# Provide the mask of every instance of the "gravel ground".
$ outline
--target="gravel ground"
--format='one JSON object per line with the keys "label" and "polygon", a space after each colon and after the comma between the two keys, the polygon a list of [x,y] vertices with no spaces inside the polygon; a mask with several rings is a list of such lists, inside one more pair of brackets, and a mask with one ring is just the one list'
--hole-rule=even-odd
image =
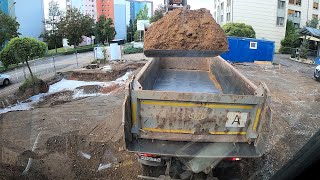
{"label": "gravel ground", "polygon": [[258,179],[268,179],[290,159],[310,138],[313,134],[319,130],[320,126],[320,114],[319,110],[320,104],[320,83],[316,81],[313,77],[314,66],[295,62],[288,60],[285,55],[276,55],[275,58],[281,65],[257,65],[253,64],[235,65],[243,74],[255,83],[264,82],[266,83],[271,92],[271,106],[273,115],[272,132],[269,145],[264,156],[249,163],[252,169],[247,178]]}
{"label": "gravel ground", "polygon": [[[76,100],[71,100],[68,92],[54,95],[60,101],[56,103],[50,101],[41,105],[33,110],[7,113],[0,116],[0,165],[0,179],[6,179],[14,177],[18,179],[22,178],[21,173],[27,166],[28,158],[33,158],[28,175],[22,177],[30,179],[136,179],[140,172],[140,168],[136,160],[136,156],[123,150],[123,145],[121,123],[121,107],[124,97],[123,87],[107,96],[90,97]],[[320,127],[320,115],[319,110],[320,102],[320,83],[312,78],[313,66],[298,63],[287,60],[285,56],[275,56],[281,65],[261,65],[249,64],[235,65],[241,72],[256,84],[262,81],[266,83],[271,92],[272,99],[271,106],[273,114],[272,132],[269,145],[264,156],[258,159],[243,161],[244,169],[248,171],[241,179],[268,179],[296,153]],[[35,153],[31,152],[33,148]]]}

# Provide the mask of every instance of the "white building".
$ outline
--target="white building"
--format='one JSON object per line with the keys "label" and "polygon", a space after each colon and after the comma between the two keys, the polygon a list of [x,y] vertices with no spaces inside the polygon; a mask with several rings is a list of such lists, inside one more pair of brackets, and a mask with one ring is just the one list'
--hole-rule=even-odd
{"label": "white building", "polygon": [[83,0],[83,13],[89,15],[96,20],[97,20],[97,15],[96,0]]}
{"label": "white building", "polygon": [[305,26],[307,21],[312,19],[312,17],[318,17],[320,13],[318,8],[319,0],[268,0],[264,1],[250,0],[214,0],[214,10],[213,15],[217,22],[222,26],[227,23],[232,22],[239,22],[247,24],[252,26],[256,33],[256,38],[270,40],[275,41],[275,48],[277,52],[280,47],[280,41],[284,38],[285,34],[286,26],[286,22],[288,19],[294,22],[297,27],[301,27]]}

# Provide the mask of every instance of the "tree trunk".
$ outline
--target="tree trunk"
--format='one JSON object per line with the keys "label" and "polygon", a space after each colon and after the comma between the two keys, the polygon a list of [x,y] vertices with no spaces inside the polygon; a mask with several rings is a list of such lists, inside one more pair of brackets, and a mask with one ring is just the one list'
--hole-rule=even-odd
{"label": "tree trunk", "polygon": [[75,47],[75,52],[76,56],[77,68],[79,66],[77,54],[77,47],[78,46],[74,45]]}
{"label": "tree trunk", "polygon": [[28,62],[28,60],[26,60],[26,64],[29,70],[31,78],[34,79],[34,77]]}
{"label": "tree trunk", "polygon": [[27,79],[26,73],[25,70],[25,65],[24,61],[22,61],[23,67],[24,78]]}

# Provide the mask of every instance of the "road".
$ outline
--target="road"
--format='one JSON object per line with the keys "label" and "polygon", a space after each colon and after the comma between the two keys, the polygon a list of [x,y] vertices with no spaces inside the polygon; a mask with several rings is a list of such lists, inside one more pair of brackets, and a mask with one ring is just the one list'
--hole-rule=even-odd
{"label": "road", "polygon": [[[31,68],[33,73],[39,77],[46,74],[64,69],[72,69],[77,68],[77,63],[75,54],[71,54],[73,55],[58,56],[54,58],[50,57],[43,59],[32,61],[30,63]],[[24,80],[24,71],[22,66],[18,68],[4,73],[10,75],[11,77],[12,84],[18,83]],[[94,56],[93,52],[86,52],[88,53],[84,53],[78,54],[78,67],[80,67],[84,65],[89,63],[94,60]],[[29,76],[29,72],[27,68],[28,67],[25,67],[25,71],[27,76]]]}
{"label": "road", "polygon": [[313,78],[313,76],[314,70],[317,65],[313,65],[305,64],[299,62],[293,61],[289,59],[290,55],[282,54],[275,54],[274,57],[274,63],[279,64],[280,64],[285,67],[293,69],[298,72],[303,74],[311,78]]}

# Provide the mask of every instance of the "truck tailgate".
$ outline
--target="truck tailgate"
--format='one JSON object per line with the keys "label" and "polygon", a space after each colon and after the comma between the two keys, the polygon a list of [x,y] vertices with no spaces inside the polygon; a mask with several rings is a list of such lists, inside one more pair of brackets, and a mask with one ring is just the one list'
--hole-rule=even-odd
{"label": "truck tailgate", "polygon": [[208,142],[248,142],[249,138],[257,138],[256,132],[263,101],[263,98],[248,96],[230,95],[195,93],[185,93],[146,91],[142,93],[138,91],[133,91],[132,96],[135,97],[132,105],[133,109],[133,121],[134,123],[133,130],[140,134],[140,138],[178,141],[190,141],[197,137],[199,141]]}

